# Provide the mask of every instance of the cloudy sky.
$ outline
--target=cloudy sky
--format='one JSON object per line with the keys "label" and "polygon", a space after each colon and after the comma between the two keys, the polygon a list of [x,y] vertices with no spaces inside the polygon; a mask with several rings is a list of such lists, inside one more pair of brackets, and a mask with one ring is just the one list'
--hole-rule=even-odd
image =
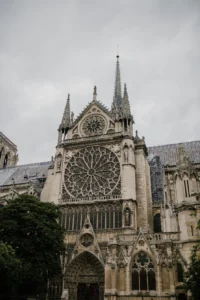
{"label": "cloudy sky", "polygon": [[0,0],[0,130],[18,146],[20,160],[19,164],[50,160],[51,156],[55,154],[55,148],[57,140],[57,129],[62,117],[67,94],[71,93],[71,105],[76,117],[92,98],[93,86],[97,84],[98,99],[110,107],[113,95],[116,55],[116,49],[119,44],[120,63],[122,84],[126,81],[133,115],[135,120],[135,127],[141,136],[145,136],[148,146],[195,140],[200,140],[200,0],[57,0]]}

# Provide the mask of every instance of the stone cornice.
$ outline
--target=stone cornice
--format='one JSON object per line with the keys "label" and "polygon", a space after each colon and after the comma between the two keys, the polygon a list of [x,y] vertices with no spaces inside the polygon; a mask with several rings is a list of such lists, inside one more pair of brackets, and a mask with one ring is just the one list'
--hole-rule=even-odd
{"label": "stone cornice", "polygon": [[[108,134],[93,136],[84,137],[73,139],[69,139],[64,141],[56,147],[59,148],[59,147],[66,148],[66,147],[68,148],[79,145],[83,146],[86,145],[92,145],[101,142],[102,144],[106,144],[109,142],[121,142],[123,138],[124,140],[124,135],[120,132],[121,133]],[[132,137],[128,137],[131,139],[132,139]]]}

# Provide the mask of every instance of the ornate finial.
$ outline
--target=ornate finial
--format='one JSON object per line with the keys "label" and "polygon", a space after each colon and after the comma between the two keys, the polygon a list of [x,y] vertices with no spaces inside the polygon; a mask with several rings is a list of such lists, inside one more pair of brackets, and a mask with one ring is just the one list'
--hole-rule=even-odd
{"label": "ornate finial", "polygon": [[97,97],[97,88],[98,87],[94,86],[93,99],[93,101],[96,101]]}
{"label": "ornate finial", "polygon": [[127,95],[127,87],[125,82],[124,85],[124,95]]}

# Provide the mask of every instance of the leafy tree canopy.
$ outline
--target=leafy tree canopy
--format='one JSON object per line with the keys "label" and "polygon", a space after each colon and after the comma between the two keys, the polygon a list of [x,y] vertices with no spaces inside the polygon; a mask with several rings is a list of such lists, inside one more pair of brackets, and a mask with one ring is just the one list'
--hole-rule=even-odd
{"label": "leafy tree canopy", "polygon": [[0,242],[0,280],[1,292],[5,293],[9,290],[13,290],[18,286],[21,269],[21,264],[20,260],[16,257],[14,249],[9,245]]}
{"label": "leafy tree canopy", "polygon": [[28,195],[23,195],[14,200],[10,200],[7,205],[0,209],[0,240],[11,245],[22,264],[22,271],[24,279],[30,279],[36,282],[38,282],[45,278],[48,273],[48,278],[52,277],[55,274],[60,271],[60,256],[64,249],[64,232],[60,225],[57,222],[60,214],[57,206],[51,203],[45,203],[41,202],[35,197]]}
{"label": "leafy tree canopy", "polygon": [[[185,275],[185,281],[186,289],[190,291],[192,295],[192,299],[195,300],[199,300],[200,298],[200,245],[195,245],[197,246],[194,246],[191,253],[190,264],[188,270]],[[197,228],[200,229],[200,220],[198,220],[198,223]]]}
{"label": "leafy tree canopy", "polygon": [[188,291],[189,289],[192,294],[192,299],[195,300],[199,300],[200,296],[200,259],[199,246],[195,246],[192,251],[190,264],[188,270],[186,274],[185,281],[187,289]]}

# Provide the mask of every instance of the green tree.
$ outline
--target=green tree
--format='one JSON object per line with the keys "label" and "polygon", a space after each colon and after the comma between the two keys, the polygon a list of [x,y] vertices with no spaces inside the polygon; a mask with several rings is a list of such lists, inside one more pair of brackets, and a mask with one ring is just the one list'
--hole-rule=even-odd
{"label": "green tree", "polygon": [[199,300],[200,298],[200,261],[199,246],[195,246],[192,251],[190,264],[187,272],[185,277],[185,281],[187,289],[188,290],[191,292],[193,300]]}
{"label": "green tree", "polygon": [[[191,292],[193,300],[199,300],[200,298],[200,245],[195,245],[197,246],[194,246],[191,252],[190,263],[188,270],[185,275],[185,285],[187,290]],[[198,224],[197,228],[200,229],[200,220],[198,220]]]}
{"label": "green tree", "polygon": [[6,294],[9,290],[14,291],[17,287],[19,283],[20,274],[21,270],[21,261],[17,258],[14,250],[10,245],[0,242],[0,280],[1,294]]}
{"label": "green tree", "polygon": [[29,195],[23,195],[16,199],[8,201],[9,204],[0,209],[0,240],[12,246],[17,256],[20,260],[22,264],[22,281],[34,282],[37,286],[46,285],[47,280],[57,274],[61,271],[60,260],[60,256],[64,250],[64,231],[59,224],[58,221],[60,213],[59,211],[59,207],[51,203],[44,203],[39,201],[39,199]]}

